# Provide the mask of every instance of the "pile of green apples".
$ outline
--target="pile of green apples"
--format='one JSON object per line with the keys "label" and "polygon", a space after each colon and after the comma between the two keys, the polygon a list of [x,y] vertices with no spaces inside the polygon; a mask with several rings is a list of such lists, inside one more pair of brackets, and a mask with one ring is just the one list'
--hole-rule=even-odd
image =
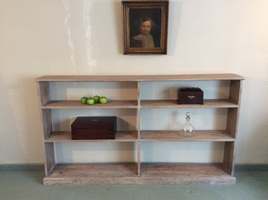
{"label": "pile of green apples", "polygon": [[91,105],[100,104],[107,104],[108,102],[108,98],[104,96],[100,96],[96,95],[92,97],[82,97],[80,100],[81,104]]}

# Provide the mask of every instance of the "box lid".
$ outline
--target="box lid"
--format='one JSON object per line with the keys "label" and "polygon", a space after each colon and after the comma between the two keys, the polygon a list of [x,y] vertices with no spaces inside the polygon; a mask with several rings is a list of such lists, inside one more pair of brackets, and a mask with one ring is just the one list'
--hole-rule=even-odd
{"label": "box lid", "polygon": [[195,87],[182,87],[184,88],[179,88],[179,91],[182,92],[190,92],[188,91],[194,92],[199,91],[197,92],[202,91],[201,88]]}
{"label": "box lid", "polygon": [[116,128],[117,118],[118,117],[112,116],[104,116],[99,117],[94,116],[90,117],[77,117],[73,123],[72,124],[72,129],[100,129],[106,129],[113,130]]}

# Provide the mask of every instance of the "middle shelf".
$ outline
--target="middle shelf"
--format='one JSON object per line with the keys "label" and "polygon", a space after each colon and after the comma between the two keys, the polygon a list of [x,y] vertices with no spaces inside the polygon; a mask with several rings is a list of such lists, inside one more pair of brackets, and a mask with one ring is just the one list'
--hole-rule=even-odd
{"label": "middle shelf", "polygon": [[71,133],[66,131],[67,132],[52,132],[50,137],[44,141],[46,142],[65,143],[76,142],[125,142],[148,141],[156,141],[191,142],[233,142],[235,139],[229,135],[226,131],[220,130],[199,130],[193,132],[192,136],[187,136],[183,135],[183,131],[165,130],[150,130],[146,131],[140,131],[140,138],[138,138],[138,131],[117,131],[115,139],[99,140],[71,140]]}
{"label": "middle shelf", "polygon": [[138,132],[136,131],[117,131],[115,138],[116,139],[103,139],[85,140],[72,140],[71,137],[71,132],[66,131],[60,131],[56,132],[52,132],[50,137],[44,141],[47,142],[133,142],[137,140],[138,136]]}
{"label": "middle shelf", "polygon": [[[134,109],[139,108],[138,101],[134,100],[114,100],[106,104],[86,105],[81,104],[80,101],[74,100],[63,100],[61,101],[50,101],[46,104],[42,106],[42,109],[99,109],[97,108],[106,109],[119,109],[123,108],[130,109]],[[141,100],[140,103],[140,107],[143,108],[237,108],[238,104],[234,103],[230,100],[226,99],[210,99],[204,100],[204,104],[177,104],[176,100],[168,99],[170,100]]]}

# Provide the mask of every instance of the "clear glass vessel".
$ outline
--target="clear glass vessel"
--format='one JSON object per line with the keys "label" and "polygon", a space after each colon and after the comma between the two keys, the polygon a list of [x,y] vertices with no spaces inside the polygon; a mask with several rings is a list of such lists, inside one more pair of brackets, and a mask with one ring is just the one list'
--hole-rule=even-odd
{"label": "clear glass vessel", "polygon": [[187,136],[192,136],[192,135],[194,128],[191,122],[191,113],[189,112],[188,111],[185,115],[185,122],[183,130],[184,130],[184,135]]}

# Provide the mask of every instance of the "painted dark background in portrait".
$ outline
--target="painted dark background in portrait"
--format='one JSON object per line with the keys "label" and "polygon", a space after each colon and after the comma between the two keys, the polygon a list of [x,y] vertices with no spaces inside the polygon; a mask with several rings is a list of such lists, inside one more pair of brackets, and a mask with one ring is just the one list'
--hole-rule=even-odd
{"label": "painted dark background in portrait", "polygon": [[[151,18],[151,19],[153,22],[153,26],[151,31],[151,35],[153,36],[155,47],[158,48],[160,47],[161,35],[161,9],[159,8],[131,8],[129,11],[129,18],[130,36],[130,40],[135,36],[139,34],[140,32],[140,27],[141,19],[146,18]],[[134,46],[130,44],[130,48]]]}

